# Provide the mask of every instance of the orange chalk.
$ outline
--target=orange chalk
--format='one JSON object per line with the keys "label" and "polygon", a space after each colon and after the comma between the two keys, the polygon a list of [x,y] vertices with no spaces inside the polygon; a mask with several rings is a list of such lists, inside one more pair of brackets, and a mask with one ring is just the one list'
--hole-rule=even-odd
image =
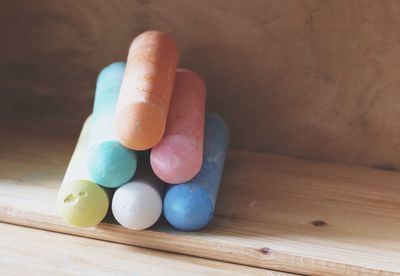
{"label": "orange chalk", "polygon": [[178,63],[178,50],[176,44],[167,34],[157,31],[147,31],[135,38],[130,47],[128,57],[126,69],[120,92],[113,124],[114,131],[119,142],[130,149],[139,150],[143,150],[148,149],[156,145],[161,139],[164,134],[174,81],[176,68]]}

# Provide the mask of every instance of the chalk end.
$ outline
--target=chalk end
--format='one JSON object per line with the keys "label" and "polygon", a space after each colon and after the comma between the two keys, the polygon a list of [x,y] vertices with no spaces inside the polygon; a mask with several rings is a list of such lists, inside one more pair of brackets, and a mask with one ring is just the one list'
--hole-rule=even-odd
{"label": "chalk end", "polygon": [[203,153],[202,151],[202,147],[197,144],[192,138],[185,135],[169,135],[171,136],[164,137],[160,144],[153,148],[151,152],[150,159],[151,166],[156,176],[166,183],[173,184],[185,183],[193,178],[201,169]]}
{"label": "chalk end", "polygon": [[96,225],[101,222],[106,215],[108,210],[109,202],[108,197],[105,191],[94,183],[86,180],[78,180],[64,186],[59,193],[57,205],[58,211],[63,219],[70,224],[79,227],[91,227]]}
{"label": "chalk end", "polygon": [[116,141],[107,141],[96,146],[90,150],[90,152],[87,163],[89,175],[94,182],[102,186],[109,188],[116,188],[126,183],[134,176],[137,166],[137,159],[136,155],[133,151],[126,148]]}
{"label": "chalk end", "polygon": [[181,230],[191,231],[198,230],[204,227],[209,223],[213,216],[213,204],[208,194],[203,188],[189,184],[180,184],[172,187],[167,193],[164,200],[164,214],[169,223],[173,226]]}
{"label": "chalk end", "polygon": [[137,181],[127,183],[116,190],[112,202],[112,211],[115,218],[122,226],[132,230],[143,230],[153,225],[159,218],[162,212],[162,200],[158,191],[148,183]]}
{"label": "chalk end", "polygon": [[128,148],[135,150],[144,150],[149,149],[159,143],[165,131],[166,119],[164,115],[159,108],[151,104],[140,102],[125,107],[118,111],[115,116],[113,125],[117,138],[121,144]]}

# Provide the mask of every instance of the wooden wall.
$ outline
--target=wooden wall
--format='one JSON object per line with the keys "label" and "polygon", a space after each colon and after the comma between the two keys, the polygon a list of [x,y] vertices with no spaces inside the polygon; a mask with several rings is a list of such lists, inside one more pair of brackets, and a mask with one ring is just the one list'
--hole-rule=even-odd
{"label": "wooden wall", "polygon": [[135,35],[147,29],[158,29],[170,32],[176,39],[181,49],[181,65],[198,71],[208,83],[208,108],[224,115],[232,128],[232,146],[266,152],[317,159],[339,161],[400,170],[400,1],[352,0],[311,1],[301,0],[258,0],[150,1],[144,0],[108,1],[104,0],[58,1],[6,1],[2,0],[0,11],[0,66],[1,120],[40,118],[80,120],[90,112],[96,76],[102,67],[113,61],[125,59],[129,44]]}

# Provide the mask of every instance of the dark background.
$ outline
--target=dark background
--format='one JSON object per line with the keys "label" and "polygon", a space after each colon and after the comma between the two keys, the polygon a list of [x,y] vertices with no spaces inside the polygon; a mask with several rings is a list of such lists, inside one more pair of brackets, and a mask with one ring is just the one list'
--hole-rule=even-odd
{"label": "dark background", "polygon": [[213,0],[197,1],[107,1],[93,0],[71,1],[2,1],[0,3],[0,122],[31,122],[32,126],[50,121],[77,126],[70,131],[76,135],[83,120],[91,111],[96,77],[101,68],[112,62],[125,59],[130,42],[139,33],[148,29],[157,29],[169,32],[176,39],[181,50],[180,66],[198,71],[206,80],[208,88],[208,109],[221,113],[228,121],[232,130],[232,147],[317,159],[347,162],[391,169],[400,169],[400,50],[400,1],[341,1],[271,1],[261,0],[239,1]]}

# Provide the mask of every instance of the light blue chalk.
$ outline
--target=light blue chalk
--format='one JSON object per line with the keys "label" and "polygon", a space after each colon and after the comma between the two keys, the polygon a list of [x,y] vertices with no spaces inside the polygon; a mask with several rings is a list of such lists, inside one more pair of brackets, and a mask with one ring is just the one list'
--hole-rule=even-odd
{"label": "light blue chalk", "polygon": [[221,178],[224,165],[226,152],[229,142],[229,130],[227,125],[223,119],[215,114],[207,114],[205,125],[205,136],[204,153],[202,167],[199,173],[191,180],[183,184],[171,185],[164,198],[164,214],[169,223],[175,227],[182,230],[197,230],[202,228],[208,224],[213,216]]}
{"label": "light blue chalk", "polygon": [[87,162],[88,170],[91,179],[98,184],[105,187],[114,188],[118,187],[126,183],[134,176],[137,165],[137,160],[136,153],[120,144],[113,133],[112,124],[117,102],[126,64],[123,62],[116,62],[104,68],[100,73],[97,80],[95,98],[92,118],[93,122],[89,142],[89,154]]}

